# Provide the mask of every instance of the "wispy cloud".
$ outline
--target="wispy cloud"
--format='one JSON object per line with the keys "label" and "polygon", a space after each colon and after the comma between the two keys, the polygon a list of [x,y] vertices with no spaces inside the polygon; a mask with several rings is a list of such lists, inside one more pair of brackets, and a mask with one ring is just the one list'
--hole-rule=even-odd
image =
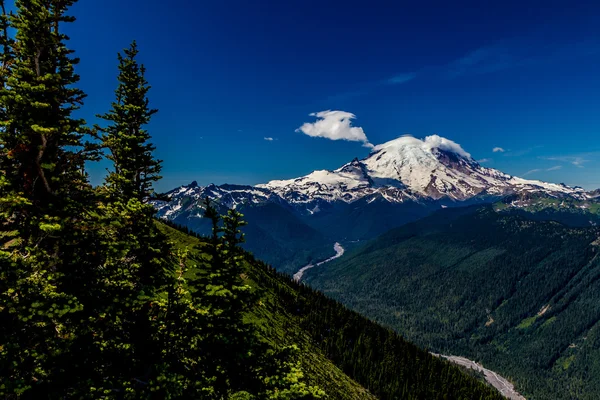
{"label": "wispy cloud", "polygon": [[491,73],[530,64],[532,61],[529,54],[523,52],[520,47],[505,42],[482,47],[469,52],[463,56],[451,62],[444,67],[446,76],[450,78],[454,78],[465,75],[482,74]]}
{"label": "wispy cloud", "polygon": [[542,171],[542,169],[534,169],[530,170],[524,173],[523,176],[527,176],[534,173]]}
{"label": "wispy cloud", "polygon": [[584,155],[560,156],[546,157],[542,157],[543,159],[562,162],[569,163],[575,166],[580,168],[584,168],[584,164],[591,161],[590,159],[586,158],[589,154],[590,155],[594,153],[587,153]]}
{"label": "wispy cloud", "polygon": [[350,112],[335,110],[324,111],[308,114],[317,118],[317,121],[312,123],[305,123],[295,131],[300,132],[312,137],[320,137],[332,140],[342,140],[362,142],[364,147],[372,148],[373,146],[368,140],[364,131],[361,127],[356,127],[352,126],[352,120],[357,117]]}
{"label": "wispy cloud", "polygon": [[360,85],[351,90],[333,95],[326,98],[326,102],[328,103],[347,100],[366,95],[379,87],[404,84],[416,78],[418,73],[414,72],[407,72],[398,74],[388,79],[378,81],[370,82]]}
{"label": "wispy cloud", "polygon": [[274,138],[270,137],[264,137],[264,140],[267,141],[274,141]]}
{"label": "wispy cloud", "polygon": [[490,158],[484,158],[476,161],[479,163],[488,163],[492,161],[492,159]]}
{"label": "wispy cloud", "polygon": [[558,170],[562,168],[563,167],[559,165],[548,168],[543,168],[533,169],[528,171],[523,174],[523,176],[526,176],[535,173],[543,171],[554,171]]}
{"label": "wispy cloud", "polygon": [[384,82],[391,85],[396,85],[405,83],[410,81],[416,78],[417,74],[418,73],[412,72],[410,73],[402,73],[394,76],[388,79],[388,80]]}
{"label": "wispy cloud", "polygon": [[503,156],[508,157],[520,157],[528,154],[532,152],[537,149],[544,147],[543,145],[538,145],[536,146],[535,146],[523,149],[517,150],[506,149],[504,153],[503,152]]}
{"label": "wispy cloud", "polygon": [[494,153],[501,152],[501,153],[505,152],[505,149],[501,147],[494,147],[492,150]]}
{"label": "wispy cloud", "polygon": [[344,100],[365,95],[379,87],[401,85],[414,80],[440,80],[460,78],[466,76],[488,74],[521,67],[539,66],[554,63],[559,63],[564,60],[594,55],[600,52],[600,43],[592,40],[565,43],[560,46],[556,45],[551,47],[546,44],[546,39],[542,38],[521,37],[508,40],[503,40],[473,49],[446,62],[436,65],[426,65],[408,72],[400,72],[386,79],[355,86],[352,90],[328,97],[326,101]]}
{"label": "wispy cloud", "polygon": [[521,67],[537,66],[560,62],[565,60],[594,55],[600,52],[600,42],[594,39],[566,42],[561,45],[548,46],[546,38],[521,37],[508,40],[502,40],[472,50],[455,60],[447,64],[443,68],[447,77],[452,78],[468,75],[486,74]]}

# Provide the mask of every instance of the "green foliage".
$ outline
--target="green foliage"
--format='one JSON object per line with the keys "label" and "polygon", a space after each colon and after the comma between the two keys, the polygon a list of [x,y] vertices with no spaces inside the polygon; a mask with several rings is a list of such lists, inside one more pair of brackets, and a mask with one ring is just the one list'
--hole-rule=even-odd
{"label": "green foliage", "polygon": [[[243,265],[248,284],[260,296],[257,306],[246,310],[246,320],[254,321],[258,325],[261,338],[277,346],[299,346],[304,350],[299,355],[301,368],[306,372],[307,384],[321,386],[332,399],[419,399],[423,398],[484,399],[503,399],[496,391],[470,376],[454,365],[435,357],[407,342],[394,332],[378,325],[305,285],[294,282],[290,277],[257,260],[249,254],[245,254]],[[176,243],[188,248],[195,243],[190,238],[166,228],[162,229]],[[200,256],[208,251],[210,238],[200,237],[193,252]],[[201,263],[195,267],[194,274],[203,274]],[[185,233],[189,229],[170,224]]]}
{"label": "green foliage", "polygon": [[[67,37],[62,32],[63,24],[73,19],[64,13],[71,1],[15,1],[16,15],[6,15],[2,2],[1,32],[3,51],[0,94],[1,113],[0,128],[0,280],[0,325],[1,349],[0,368],[6,383],[2,391],[18,393],[39,388],[68,387],[66,366],[70,365],[79,334],[77,319],[84,306],[79,297],[78,272],[93,265],[91,253],[79,254],[79,246],[87,246],[89,242],[85,232],[91,226],[87,208],[94,196],[83,171],[84,162],[95,158],[93,147],[86,146],[83,140],[86,130],[83,120],[72,117],[86,95],[75,86],[79,79],[73,70],[78,61],[66,46]],[[15,30],[14,40],[7,36],[7,24]]]}
{"label": "green foliage", "polygon": [[598,247],[599,228],[570,228],[555,222],[537,221],[507,212],[498,213],[488,206],[465,209],[448,209],[415,223],[391,231],[324,268],[311,270],[305,278],[308,283],[365,315],[398,331],[409,340],[440,353],[465,356],[475,360],[515,382],[516,388],[528,398],[581,399],[596,399],[600,390],[599,381],[588,371],[600,369],[597,344],[589,340],[599,331],[600,305]]}
{"label": "green foliage", "polygon": [[118,54],[119,67],[118,86],[115,92],[116,97],[109,112],[98,117],[110,122],[109,126],[105,128],[97,126],[97,130],[103,133],[101,139],[104,147],[109,150],[108,159],[114,162],[114,169],[106,179],[107,187],[116,195],[128,198],[133,197],[143,200],[152,194],[152,183],[160,179],[161,161],[154,158],[153,153],[155,148],[149,141],[151,135],[142,127],[149,123],[151,118],[158,110],[150,108],[147,94],[150,88],[145,77],[146,68],[137,62],[136,58],[139,52],[135,40],[129,48],[124,50],[124,55]]}
{"label": "green foliage", "polygon": [[[0,396],[36,398],[225,398],[242,391],[258,398],[320,398],[320,391],[299,381],[302,375],[288,350],[277,351],[257,339],[253,326],[243,322],[242,313],[255,305],[246,294],[250,292],[240,276],[242,215],[232,210],[224,219],[224,230],[215,234],[211,257],[201,261],[209,272],[203,285],[196,285],[191,293],[185,278],[186,252],[176,252],[155,224],[153,207],[147,203],[161,166],[154,156],[148,133],[142,128],[156,111],[149,108],[144,67],[137,64],[135,42],[119,59],[119,84],[111,111],[102,117],[112,123],[102,131],[100,146],[83,142],[88,130],[82,120],[71,117],[86,96],[75,86],[79,79],[73,70],[78,61],[67,47],[62,25],[75,19],[64,14],[74,0],[16,0],[16,14],[7,16],[1,2],[0,45],[3,49],[0,76],[0,346]],[[98,159],[100,147],[107,149],[114,168],[103,185],[95,189],[88,184],[84,162]],[[15,31],[14,41],[8,35],[9,27]]]}
{"label": "green foliage", "polygon": [[[185,244],[171,242],[154,219],[154,210],[148,202],[153,194],[152,184],[159,178],[160,162],[154,158],[150,135],[144,128],[156,110],[150,109],[144,67],[138,64],[135,41],[119,58],[119,82],[111,109],[101,117],[110,123],[104,128],[97,127],[99,143],[90,144],[83,140],[91,133],[83,121],[72,116],[85,99],[74,70],[78,62],[67,47],[63,24],[75,21],[65,13],[75,0],[16,0],[16,14],[7,16],[1,1],[0,44],[3,50],[0,82],[0,396],[51,399],[74,398],[136,399],[140,398],[265,399],[318,399],[326,395],[303,371],[322,367],[306,362],[315,359],[331,367],[328,372],[335,380],[320,379],[328,387],[339,383],[361,399],[373,397],[342,372],[346,372],[382,398],[498,398],[497,394],[443,361],[434,358],[395,335],[305,287],[292,282],[264,266],[248,270],[248,261],[259,264],[239,248],[244,241],[242,214],[232,209],[223,217],[207,202],[206,214],[214,231],[206,242],[186,237]],[[103,148],[114,165],[103,186],[92,188],[85,172],[85,162],[99,159]],[[276,340],[262,329],[263,299],[280,312],[271,316],[282,330],[287,323],[303,330],[289,329],[293,336]],[[250,284],[262,279],[269,298]],[[298,344],[315,350],[310,356],[299,350]],[[14,29],[14,41],[7,33]],[[348,398],[342,390],[338,398]]]}

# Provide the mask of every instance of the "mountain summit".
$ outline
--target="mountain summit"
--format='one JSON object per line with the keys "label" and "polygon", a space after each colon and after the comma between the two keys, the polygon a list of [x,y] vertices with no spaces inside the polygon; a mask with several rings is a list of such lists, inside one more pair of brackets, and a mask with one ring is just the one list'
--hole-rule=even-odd
{"label": "mountain summit", "polygon": [[333,171],[321,170],[296,179],[272,181],[256,187],[270,190],[287,200],[298,202],[311,202],[315,200],[340,201],[351,202],[366,196],[378,195],[390,202],[403,202],[408,198],[413,200],[424,199],[435,200],[444,199],[460,201],[483,195],[500,196],[523,192],[539,192],[563,196],[586,197],[583,189],[515,177],[493,169],[481,166],[457,143],[437,135],[431,135],[422,140],[411,136],[404,136],[374,147],[371,153],[362,160],[354,160]]}

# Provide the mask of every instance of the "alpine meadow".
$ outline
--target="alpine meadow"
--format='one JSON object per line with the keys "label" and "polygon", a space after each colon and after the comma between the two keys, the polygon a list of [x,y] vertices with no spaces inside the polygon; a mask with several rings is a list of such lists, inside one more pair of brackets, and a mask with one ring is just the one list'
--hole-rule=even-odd
{"label": "alpine meadow", "polygon": [[0,0],[0,399],[413,400],[590,400],[600,398],[600,189],[597,139],[600,50],[599,6],[576,1],[571,8],[557,2],[396,4],[296,1],[161,2],[157,1]]}

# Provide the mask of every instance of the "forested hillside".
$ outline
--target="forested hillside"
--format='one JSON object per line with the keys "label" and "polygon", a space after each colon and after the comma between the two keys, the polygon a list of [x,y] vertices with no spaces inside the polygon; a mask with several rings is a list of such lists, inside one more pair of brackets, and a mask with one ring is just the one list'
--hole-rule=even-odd
{"label": "forested hillside", "polygon": [[495,212],[491,206],[441,210],[432,216],[390,232],[322,268],[311,269],[305,277],[306,282],[363,314],[396,330],[410,340],[437,352],[470,357],[515,382],[519,391],[530,399],[596,399],[600,394],[600,321],[600,269],[598,239],[600,232],[597,228],[570,228],[555,222],[531,220],[519,215]]}
{"label": "forested hillside", "polygon": [[[431,355],[406,341],[393,331],[382,327],[305,285],[294,282],[288,275],[276,272],[273,268],[246,253],[244,266],[246,282],[260,297],[257,307],[249,311],[246,319],[260,326],[260,336],[275,346],[298,345],[302,350],[300,356],[301,364],[309,384],[323,388],[331,399],[499,399],[503,398],[496,391],[452,364]],[[161,226],[161,230],[166,233],[179,249],[188,249],[189,277],[203,272],[197,268],[205,257],[206,238],[190,236],[186,228]]]}

